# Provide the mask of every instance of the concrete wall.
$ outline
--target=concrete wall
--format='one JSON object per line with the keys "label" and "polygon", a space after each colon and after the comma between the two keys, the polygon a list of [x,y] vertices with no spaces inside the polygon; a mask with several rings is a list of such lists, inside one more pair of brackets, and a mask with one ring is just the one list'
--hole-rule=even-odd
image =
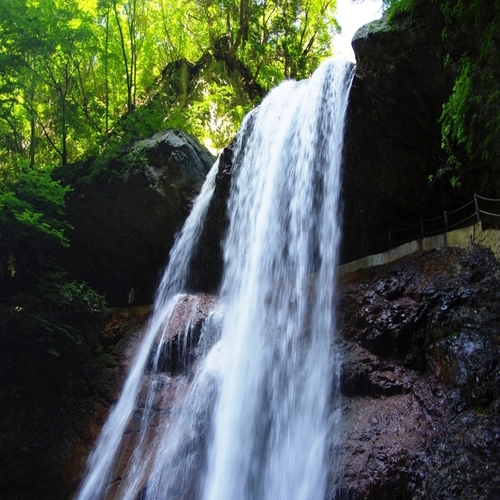
{"label": "concrete wall", "polygon": [[480,232],[475,236],[475,243],[490,248],[493,252],[498,261],[500,258],[500,229],[487,229]]}
{"label": "concrete wall", "polygon": [[466,248],[472,243],[491,248],[498,260],[500,260],[500,229],[487,229],[483,231],[480,222],[474,225],[454,230],[443,234],[412,241],[385,252],[369,256],[343,264],[339,268],[339,275],[341,276],[357,270],[389,263],[415,252],[447,247],[457,247]]}

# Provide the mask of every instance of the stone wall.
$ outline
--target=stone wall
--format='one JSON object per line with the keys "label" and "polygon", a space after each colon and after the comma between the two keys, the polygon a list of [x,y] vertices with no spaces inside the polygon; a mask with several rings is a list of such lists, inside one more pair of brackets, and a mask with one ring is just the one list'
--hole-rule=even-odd
{"label": "stone wall", "polygon": [[390,263],[408,255],[418,252],[441,248],[452,247],[467,248],[474,244],[491,249],[498,260],[500,260],[500,230],[496,229],[487,229],[483,230],[481,222],[474,225],[462,228],[438,235],[411,241],[388,251],[368,256],[340,265],[338,273],[341,276],[358,270]]}

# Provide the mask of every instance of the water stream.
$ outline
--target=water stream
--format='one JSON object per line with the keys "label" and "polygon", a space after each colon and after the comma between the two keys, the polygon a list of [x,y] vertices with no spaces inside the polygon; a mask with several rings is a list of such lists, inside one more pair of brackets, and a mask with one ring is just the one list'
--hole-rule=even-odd
{"label": "water stream", "polygon": [[[332,338],[335,327],[335,277],[340,229],[339,195],[344,117],[353,69],[351,64],[327,60],[307,82],[285,82],[271,92],[257,109],[247,116],[239,132],[234,157],[229,208],[230,223],[224,247],[224,276],[218,305],[205,322],[200,335],[196,370],[175,375],[160,370],[161,342],[169,330],[172,312],[182,297],[187,272],[213,188],[215,165],[171,254],[170,262],[157,295],[154,313],[122,393],[89,460],[87,474],[76,497],[80,500],[111,498],[123,500],[258,500],[324,499],[328,464],[326,441],[331,394],[336,383],[335,354],[332,349]],[[130,421],[142,397],[141,410],[130,460],[125,468],[122,463],[125,447],[122,437],[131,428]],[[167,411],[158,411],[157,397],[167,387],[179,402]],[[194,315],[198,307],[196,298],[191,298]],[[192,325],[186,326],[185,339],[192,333]]]}

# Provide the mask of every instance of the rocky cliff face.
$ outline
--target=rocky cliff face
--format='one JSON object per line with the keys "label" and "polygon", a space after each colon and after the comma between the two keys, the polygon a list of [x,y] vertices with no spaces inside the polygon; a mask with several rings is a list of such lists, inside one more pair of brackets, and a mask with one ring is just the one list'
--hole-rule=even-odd
{"label": "rocky cliff face", "polygon": [[136,289],[136,303],[150,303],[159,279],[159,274],[165,266],[176,232],[180,230],[195,198],[214,160],[210,153],[193,138],[182,132],[173,129],[158,133],[149,139],[136,142],[129,151],[116,160],[113,166],[121,173],[104,179],[99,177],[87,184],[76,184],[67,201],[67,218],[74,229],[69,234],[71,246],[61,257],[62,263],[69,268],[74,276],[87,281],[101,293],[106,292],[107,301],[112,305],[125,305],[130,287]]}
{"label": "rocky cliff face", "polygon": [[445,180],[434,184],[429,183],[429,175],[433,175],[444,165],[439,120],[443,105],[447,100],[452,89],[455,75],[452,67],[444,63],[449,49],[442,40],[443,23],[438,5],[428,4],[425,12],[419,13],[411,22],[403,17],[390,23],[384,18],[359,29],[352,42],[357,65],[350,96],[346,119],[343,190],[344,210],[344,239],[342,252],[344,260],[356,258],[364,251],[365,255],[375,253],[388,244],[387,229],[399,229],[418,223],[421,217],[429,218],[459,206],[472,198],[474,186],[465,182],[465,189],[459,193],[452,190]]}
{"label": "rocky cliff face", "polygon": [[343,426],[339,438],[336,430],[332,434],[332,449],[341,459],[341,466],[332,470],[330,481],[332,498],[364,499],[453,499],[462,498],[487,499],[497,497],[500,485],[497,475],[500,446],[500,341],[497,324],[500,313],[500,266],[488,249],[472,247],[468,250],[447,249],[415,254],[388,265],[347,275],[341,282],[339,306],[339,344],[342,354],[341,381]]}
{"label": "rocky cliff face", "polygon": [[211,199],[197,248],[191,261],[191,267],[187,286],[188,290],[195,292],[217,293],[222,278],[223,270],[222,244],[228,224],[227,203],[229,196],[231,184],[231,173],[233,166],[233,154],[235,145],[234,141],[222,151],[219,160],[218,172],[216,176],[214,193]]}
{"label": "rocky cliff face", "polygon": [[[500,448],[500,340],[497,320],[500,316],[500,265],[489,250],[474,246],[468,249],[449,248],[414,254],[391,264],[356,272],[342,278],[339,285],[338,314],[338,330],[332,333],[332,342],[340,351],[340,395],[331,395],[331,422],[338,422],[335,416],[341,414],[340,425],[332,425],[330,433],[330,466],[326,499],[372,500],[435,499],[452,500],[468,498],[489,500],[497,497],[500,486],[498,471]],[[195,339],[182,354],[164,362],[164,389],[158,392],[153,407],[159,423],[179,412],[184,400],[173,398],[174,393],[186,394],[201,350]],[[195,325],[198,331],[217,302],[215,296],[184,296],[177,305],[168,335],[170,349],[173,353],[188,324]],[[201,457],[206,451],[207,420],[203,408],[196,408],[198,425],[184,445],[187,451]],[[123,465],[137,438],[143,405],[142,392],[125,437]],[[195,483],[200,474],[201,459],[189,461],[193,467],[187,476]],[[113,494],[120,496],[120,480],[113,484]],[[177,358],[186,360],[186,365],[175,364]],[[148,432],[155,433],[156,423]]]}

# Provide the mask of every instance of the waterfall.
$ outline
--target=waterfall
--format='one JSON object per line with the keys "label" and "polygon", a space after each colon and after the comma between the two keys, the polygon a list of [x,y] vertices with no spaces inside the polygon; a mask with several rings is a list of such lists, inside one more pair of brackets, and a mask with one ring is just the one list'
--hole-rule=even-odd
{"label": "waterfall", "polygon": [[210,171],[187,220],[171,251],[168,265],[157,292],[152,317],[118,401],[109,416],[94,449],[89,456],[86,475],[76,495],[76,500],[93,500],[106,497],[113,467],[117,459],[121,440],[134,409],[152,347],[159,332],[165,332],[168,322],[178,298],[178,294],[183,288],[188,276],[189,264],[203,227],[203,223],[215,185],[215,179],[218,168],[217,160]]}
{"label": "waterfall", "polygon": [[[222,382],[214,419],[213,441],[210,448],[203,498],[207,500],[254,499],[266,500],[323,499],[325,484],[325,440],[332,365],[331,343],[335,324],[334,310],[335,270],[339,236],[338,200],[344,115],[350,78],[348,67],[330,60],[323,64],[308,81],[298,83],[287,81],[274,90],[244,125],[236,156],[241,155],[241,164],[233,175],[234,187],[229,206],[230,226],[225,248],[225,274],[221,295],[226,306],[221,340],[226,350],[221,376]],[[251,127],[247,135],[244,127]]]}
{"label": "waterfall", "polygon": [[[229,226],[224,247],[224,273],[219,303],[202,327],[198,348],[198,361],[189,374],[169,376],[159,372],[160,346],[181,293],[213,185],[213,169],[174,249],[156,300],[155,311],[121,397],[111,415],[90,458],[87,474],[76,499],[117,498],[124,500],[196,499],[205,500],[309,500],[325,498],[327,467],[326,441],[330,401],[336,378],[332,340],[335,324],[335,289],[338,242],[340,238],[339,209],[340,173],[344,117],[353,70],[350,64],[331,60],[324,62],[309,80],[298,82],[286,81],[271,92],[257,109],[246,117],[237,138],[233,161],[231,193],[228,203]],[[126,474],[119,477],[120,487],[113,489],[122,438],[146,377],[151,381],[145,396],[138,436]],[[159,392],[167,385],[176,386],[177,407],[162,417],[148,412]],[[147,437],[146,430],[153,427],[153,419],[160,419],[153,437]]]}

